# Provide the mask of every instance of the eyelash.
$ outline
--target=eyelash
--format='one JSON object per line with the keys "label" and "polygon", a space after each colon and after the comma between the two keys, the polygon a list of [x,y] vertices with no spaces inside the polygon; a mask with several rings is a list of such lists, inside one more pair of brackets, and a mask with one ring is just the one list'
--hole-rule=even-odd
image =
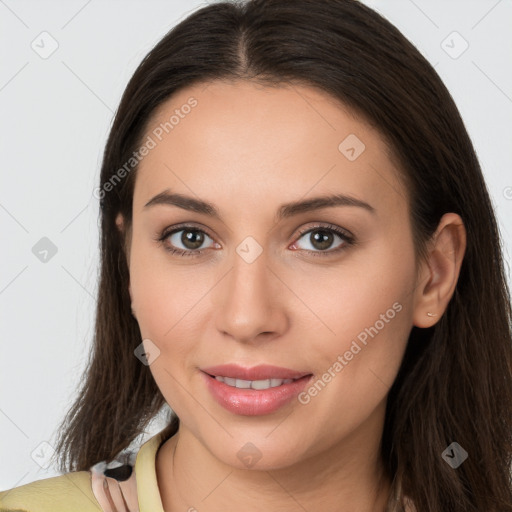
{"label": "eyelash", "polygon": [[[328,231],[337,235],[343,240],[344,244],[334,250],[320,251],[306,251],[315,256],[319,256],[324,257],[336,254],[356,244],[355,238],[348,234],[349,233],[336,226],[331,224],[319,225],[311,227],[305,228],[299,231],[297,241],[305,234],[316,231]],[[200,256],[205,250],[184,250],[172,248],[165,245],[165,240],[171,235],[181,231],[190,231],[202,233],[213,239],[207,232],[193,225],[186,224],[175,226],[171,229],[166,229],[161,233],[157,233],[155,240],[168,252],[172,254],[176,254],[180,256]]]}

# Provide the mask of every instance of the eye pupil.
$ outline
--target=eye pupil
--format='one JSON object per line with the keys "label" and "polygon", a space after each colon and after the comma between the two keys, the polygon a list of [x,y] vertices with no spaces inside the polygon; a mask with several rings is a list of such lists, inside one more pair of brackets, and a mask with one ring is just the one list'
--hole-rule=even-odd
{"label": "eye pupil", "polygon": [[311,233],[310,239],[313,246],[319,249],[326,249],[330,247],[333,242],[333,233],[325,230],[316,230]]}
{"label": "eye pupil", "polygon": [[202,245],[204,241],[204,234],[199,231],[188,230],[188,231],[184,229],[181,242],[190,250],[196,249]]}

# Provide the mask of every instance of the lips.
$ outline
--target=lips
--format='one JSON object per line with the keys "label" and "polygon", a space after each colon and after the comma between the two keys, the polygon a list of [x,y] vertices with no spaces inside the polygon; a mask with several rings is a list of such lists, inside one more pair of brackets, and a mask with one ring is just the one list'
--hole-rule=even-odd
{"label": "lips", "polygon": [[238,415],[252,416],[269,414],[276,411],[293,400],[294,396],[298,395],[312,378],[312,374],[275,366],[263,365],[250,368],[246,368],[233,364],[228,364],[200,369],[207,388],[216,402],[229,411]]}
{"label": "lips", "polygon": [[267,365],[259,365],[251,368],[247,368],[234,364],[225,364],[221,365],[203,368],[201,370],[213,377],[227,377],[233,379],[238,379],[248,381],[256,381],[274,379],[291,379],[296,380],[310,374],[309,372],[302,372],[277,366]]}

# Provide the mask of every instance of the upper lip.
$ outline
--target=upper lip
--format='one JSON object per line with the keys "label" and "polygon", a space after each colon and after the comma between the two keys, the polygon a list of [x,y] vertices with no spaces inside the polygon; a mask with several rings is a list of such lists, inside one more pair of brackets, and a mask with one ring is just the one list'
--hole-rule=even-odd
{"label": "upper lip", "polygon": [[248,368],[235,364],[225,364],[209,367],[201,368],[202,371],[212,376],[219,376],[244,380],[248,380],[252,381],[256,380],[277,379],[297,379],[311,374],[307,372],[303,372],[271,365],[260,365]]}

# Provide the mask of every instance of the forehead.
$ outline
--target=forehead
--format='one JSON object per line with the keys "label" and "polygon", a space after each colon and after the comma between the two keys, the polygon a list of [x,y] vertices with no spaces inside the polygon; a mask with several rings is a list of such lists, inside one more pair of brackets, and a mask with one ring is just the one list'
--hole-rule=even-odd
{"label": "forehead", "polygon": [[185,88],[160,105],[148,123],[144,140],[151,139],[153,147],[138,165],[133,208],[139,208],[153,196],[167,189],[195,194],[203,198],[228,197],[235,202],[239,198],[240,206],[253,207],[275,200],[279,202],[296,199],[307,194],[345,193],[360,197],[374,206],[393,210],[406,208],[406,196],[384,140],[376,130],[355,115],[343,104],[324,92],[312,87],[287,84],[276,87],[263,86],[249,81],[215,81]]}

